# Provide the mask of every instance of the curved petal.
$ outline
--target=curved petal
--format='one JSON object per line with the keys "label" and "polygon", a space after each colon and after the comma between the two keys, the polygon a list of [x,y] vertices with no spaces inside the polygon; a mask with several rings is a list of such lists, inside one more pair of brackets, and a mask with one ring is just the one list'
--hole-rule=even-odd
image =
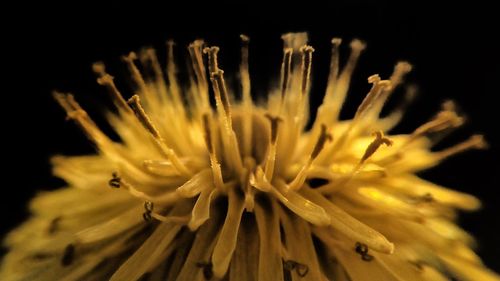
{"label": "curved petal", "polygon": [[243,199],[239,197],[233,189],[230,189],[228,195],[229,204],[226,218],[213,252],[212,258],[213,272],[216,277],[221,278],[226,274],[234,251],[236,246],[238,232],[242,214],[244,209]]}
{"label": "curved petal", "polygon": [[385,236],[354,218],[328,200],[319,193],[309,188],[303,188],[302,193],[307,197],[321,206],[326,210],[331,217],[331,226],[337,230],[357,241],[364,243],[374,250],[384,253],[392,253],[394,249],[394,245],[385,238]]}
{"label": "curved petal", "polygon": [[271,191],[274,196],[278,199],[287,207],[292,211],[307,221],[315,225],[329,225],[331,220],[331,219],[327,212],[320,206],[309,200],[305,198],[297,192],[289,189],[284,182],[277,182],[275,187]]}

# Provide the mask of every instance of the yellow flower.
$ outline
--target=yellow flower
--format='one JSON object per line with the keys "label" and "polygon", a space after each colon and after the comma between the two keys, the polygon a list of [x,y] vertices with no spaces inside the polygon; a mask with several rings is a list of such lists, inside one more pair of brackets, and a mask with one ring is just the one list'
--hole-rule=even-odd
{"label": "yellow flower", "polygon": [[[54,97],[94,143],[98,151],[96,155],[72,157],[57,156],[53,158],[54,174],[67,182],[70,187],[40,194],[31,202],[32,218],[8,235],[4,243],[10,250],[3,262],[0,280],[219,280],[409,280],[500,280],[496,274],[485,268],[472,250],[474,239],[455,224],[457,210],[476,210],[481,203],[473,196],[450,190],[419,178],[415,173],[433,166],[451,155],[472,148],[484,148],[486,144],[480,135],[473,136],[464,142],[440,151],[430,151],[439,138],[462,124],[463,120],[455,111],[453,103],[446,102],[434,118],[408,134],[386,135],[399,121],[416,90],[407,86],[403,103],[386,116],[379,116],[384,104],[395,89],[403,84],[403,77],[412,67],[406,62],[398,63],[389,79],[384,80],[375,74],[368,78],[371,88],[351,120],[338,120],[357,60],[366,45],[355,39],[350,44],[351,52],[344,67],[339,67],[340,38],[333,39],[330,76],[322,104],[308,131],[310,74],[314,49],[307,45],[306,33],[284,34],[284,52],[279,85],[270,91],[267,102],[254,103],[251,94],[248,61],[248,37],[243,36],[239,89],[230,89],[218,64],[218,47],[206,47],[200,39],[189,45],[191,73],[185,85],[178,82],[172,42],[168,44],[166,76],[152,48],[123,57],[138,92],[126,102],[101,62],[94,65],[98,83],[108,88],[117,110],[108,112],[107,118],[122,140],[114,141],[103,133],[71,95],[56,93]],[[241,99],[235,99],[235,92],[241,92]]]}

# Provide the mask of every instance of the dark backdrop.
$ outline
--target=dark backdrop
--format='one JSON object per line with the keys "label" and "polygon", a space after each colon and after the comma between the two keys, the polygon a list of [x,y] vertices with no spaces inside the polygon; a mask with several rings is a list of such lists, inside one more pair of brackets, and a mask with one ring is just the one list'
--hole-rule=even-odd
{"label": "dark backdrop", "polygon": [[480,240],[479,252],[488,266],[500,271],[500,242],[498,238],[500,179],[498,119],[497,83],[500,72],[500,47],[497,41],[499,21],[493,5],[475,1],[468,4],[454,4],[441,7],[425,4],[394,5],[388,2],[366,3],[360,1],[319,4],[304,0],[300,5],[257,4],[251,1],[213,6],[209,3],[199,5],[186,1],[180,3],[148,1],[133,3],[119,2],[75,4],[26,4],[4,9],[7,13],[2,20],[2,47],[8,49],[2,53],[2,142],[4,165],[2,176],[1,235],[27,217],[26,204],[35,191],[52,189],[64,184],[50,176],[49,156],[57,153],[74,154],[92,152],[92,147],[72,123],[64,121],[64,115],[52,99],[50,92],[54,89],[74,92],[93,113],[99,113],[98,102],[105,92],[97,86],[89,65],[96,60],[106,60],[125,88],[119,56],[145,45],[155,46],[162,52],[166,38],[176,39],[181,49],[192,40],[203,36],[209,43],[221,45],[221,66],[229,73],[238,68],[239,36],[242,31],[251,37],[251,73],[256,96],[265,91],[270,80],[278,74],[281,57],[280,34],[291,31],[310,31],[310,44],[315,47],[313,97],[319,100],[325,84],[331,36],[341,36],[347,40],[358,37],[366,41],[368,46],[354,80],[355,85],[343,116],[350,117],[368,89],[365,77],[376,72],[387,78],[396,60],[403,59],[411,61],[416,68],[408,79],[419,84],[420,96],[397,131],[408,132],[431,117],[445,98],[455,99],[469,118],[469,123],[449,139],[448,144],[464,139],[474,132],[483,132],[491,145],[490,150],[467,152],[448,161],[423,175],[441,184],[477,195],[485,204],[480,212],[462,215],[461,224]]}

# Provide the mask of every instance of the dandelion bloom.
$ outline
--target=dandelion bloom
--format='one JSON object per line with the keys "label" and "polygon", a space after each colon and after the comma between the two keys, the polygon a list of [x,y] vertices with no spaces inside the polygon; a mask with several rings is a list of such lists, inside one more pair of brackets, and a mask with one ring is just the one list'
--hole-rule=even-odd
{"label": "dandelion bloom", "polygon": [[[121,139],[115,142],[104,134],[70,94],[55,93],[56,99],[97,148],[98,154],[73,157],[57,156],[53,158],[54,174],[67,182],[69,187],[39,194],[31,203],[32,218],[9,234],[4,243],[11,250],[3,260],[1,280],[315,280],[409,280],[500,280],[496,274],[485,268],[472,250],[474,239],[455,224],[458,210],[476,210],[481,204],[474,196],[450,190],[420,178],[415,173],[433,166],[449,156],[468,149],[486,147],[483,137],[477,135],[441,151],[429,150],[441,137],[463,123],[452,102],[446,102],[436,116],[408,134],[386,135],[400,120],[414,92],[413,87],[403,87],[403,77],[412,67],[406,62],[399,62],[387,81],[374,74],[368,78],[371,88],[351,120],[339,120],[339,113],[344,102],[355,65],[365,45],[357,39],[350,43],[350,54],[344,66],[339,66],[340,38],[333,39],[329,79],[323,101],[308,130],[310,74],[314,48],[307,45],[307,34],[284,34],[284,49],[279,82],[269,93],[267,102],[255,103],[252,98],[248,62],[248,37],[242,36],[240,89],[230,89],[218,64],[218,47],[208,47],[199,39],[188,46],[191,74],[185,85],[178,82],[172,41],[168,43],[166,72],[162,68],[152,48],[123,57],[138,92],[126,101],[102,63],[93,64],[99,83],[107,88],[117,108],[108,112],[106,117]],[[386,101],[398,86],[407,90],[403,102],[387,115],[380,114]],[[235,92],[241,92],[241,98],[235,99]]]}

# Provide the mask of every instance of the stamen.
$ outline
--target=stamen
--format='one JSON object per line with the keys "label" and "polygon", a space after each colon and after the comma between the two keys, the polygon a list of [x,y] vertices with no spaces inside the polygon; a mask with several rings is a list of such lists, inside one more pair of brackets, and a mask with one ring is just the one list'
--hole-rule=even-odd
{"label": "stamen", "polygon": [[279,123],[283,121],[280,117],[274,117],[266,113],[265,117],[269,119],[270,123],[271,136],[270,141],[268,145],[268,149],[267,156],[264,168],[266,177],[268,181],[272,181],[272,176],[273,178],[276,156],[276,146],[278,134],[279,126],[278,128]]}
{"label": "stamen", "polygon": [[330,72],[330,78],[337,79],[339,70],[339,47],[343,39],[339,38],[334,38],[331,40],[332,48],[331,53]]}
{"label": "stamen", "polygon": [[374,136],[375,134],[375,139],[370,143],[360,161],[360,164],[364,163],[364,162],[374,154],[383,143],[387,146],[391,146],[393,143],[393,141],[386,137],[384,135],[382,131],[378,131],[373,134]]}
{"label": "stamen", "polygon": [[131,109],[130,109],[122,95],[117,88],[114,82],[114,77],[106,73],[104,63],[100,62],[95,62],[92,67],[94,72],[99,76],[97,80],[98,84],[106,87],[117,107],[125,112],[131,113]]}
{"label": "stamen", "polygon": [[301,126],[296,126],[303,122],[305,118],[305,98],[309,89],[310,75],[311,71],[312,59],[312,54],[315,50],[310,46],[306,45],[299,48],[302,55],[301,66],[301,88],[300,95],[296,101],[296,105],[294,106],[296,111],[292,112],[292,116],[296,115],[295,120],[295,125],[297,129],[297,134],[300,134]]}
{"label": "stamen", "polygon": [[144,94],[148,93],[148,90],[146,84],[142,75],[137,67],[134,62],[137,58],[137,56],[135,52],[130,52],[127,56],[123,56],[122,59],[127,65],[130,72],[131,72],[132,78],[139,88],[142,93]]}
{"label": "stamen", "polygon": [[285,49],[284,49],[282,66],[281,67],[281,98],[284,100],[289,82],[290,78],[289,78],[291,71],[291,65],[293,50],[292,48],[287,48]]}
{"label": "stamen", "polygon": [[230,127],[232,127],[231,113],[231,109],[228,94],[223,75],[224,71],[220,69],[215,70],[217,71],[211,73],[211,79],[213,83],[214,89],[215,94],[217,99],[220,99],[221,102],[225,113],[229,123]]}
{"label": "stamen", "polygon": [[115,172],[116,176],[119,180],[119,184],[121,188],[122,187],[126,190],[133,196],[143,200],[150,201],[156,200],[151,196],[141,191],[140,191],[133,185],[124,179],[122,178]]}
{"label": "stamen", "polygon": [[249,46],[250,38],[247,36],[242,34],[240,37],[242,42],[241,55],[241,59],[240,72],[242,89],[243,97],[243,102],[242,102],[245,114],[243,124],[243,151],[245,156],[250,156],[252,148],[251,146],[252,136],[252,99],[250,90],[251,84],[250,85],[249,64],[248,60],[249,56]]}
{"label": "stamen", "polygon": [[228,127],[232,128],[232,121],[230,117],[231,116],[229,99],[223,75],[224,72],[218,67],[218,59],[217,54],[219,51],[219,47],[215,46],[211,47],[207,47],[203,49],[203,52],[208,55],[209,67],[210,79],[211,79],[216,99],[216,106],[218,107],[222,105],[225,115],[228,120],[230,126]]}
{"label": "stamen", "polygon": [[220,50],[221,49],[217,46],[214,46],[210,47],[205,47],[202,52],[208,55],[208,60],[209,72],[211,75],[218,70],[219,70],[218,63],[218,57],[217,55]]}
{"label": "stamen", "polygon": [[65,94],[54,92],[53,95],[56,100],[60,105],[66,111],[67,115],[67,119],[72,119],[76,122],[92,141],[94,141],[102,150],[105,146],[108,153],[113,149],[113,144],[106,135],[101,132],[97,126],[88,115],[74,99],[73,95],[69,94]]}
{"label": "stamen", "polygon": [[[420,137],[429,133],[433,133],[445,130],[449,128],[455,128],[461,126],[464,122],[464,118],[457,115],[455,111],[451,110],[447,110],[445,109],[437,114],[434,119],[424,124],[419,127],[413,132],[408,140],[404,145],[407,145],[416,139]],[[450,107],[452,105],[448,104],[446,107]]]}
{"label": "stamen", "polygon": [[300,50],[302,54],[302,61],[301,68],[302,72],[301,89],[301,96],[303,97],[305,96],[309,86],[311,69],[312,61],[312,53],[314,52],[314,48],[310,46],[307,45],[302,47],[301,48]]}
{"label": "stamen", "polygon": [[289,185],[290,190],[297,190],[301,188],[304,184],[307,177],[307,173],[309,170],[313,162],[323,149],[327,141],[332,141],[333,137],[328,132],[326,125],[321,124],[321,131],[315,146],[314,147],[308,160],[291,183]]}
{"label": "stamen", "polygon": [[188,48],[192,63],[193,68],[200,90],[200,97],[203,102],[203,106],[206,108],[209,108],[208,83],[206,76],[202,53],[202,49],[204,44],[204,40],[196,40],[190,44]]}
{"label": "stamen", "polygon": [[169,40],[166,42],[167,48],[167,68],[166,66],[167,73],[167,77],[169,82],[170,90],[174,98],[174,100],[177,100],[182,101],[182,100],[179,95],[180,89],[178,85],[177,76],[176,77],[177,72],[177,68],[175,62],[174,53],[174,49],[175,43],[173,40]]}
{"label": "stamen", "polygon": [[280,122],[283,122],[283,119],[279,117],[274,117],[269,114],[265,114],[265,117],[270,121],[271,133],[271,137],[270,141],[275,144],[277,140],[278,135],[278,131],[279,127],[278,126]]}
{"label": "stamen", "polygon": [[244,182],[245,183],[244,188],[244,207],[247,212],[252,212],[254,211],[255,203],[255,192],[256,190],[252,187],[250,178],[251,179],[252,175],[251,171],[254,170],[255,164],[255,160],[254,162],[253,158],[249,157],[245,158],[245,165],[247,173]]}
{"label": "stamen", "polygon": [[221,166],[217,157],[214,144],[213,145],[212,127],[209,114],[205,113],[202,117],[204,133],[204,137],[209,154],[211,163],[211,167],[214,180],[214,185],[220,190],[225,190],[225,188],[222,176]]}
{"label": "stamen", "polygon": [[73,263],[75,255],[75,248],[74,244],[68,244],[65,249],[63,253],[63,255],[61,259],[61,265],[64,267],[71,265]]}
{"label": "stamen", "polygon": [[204,40],[195,40],[195,41],[190,44],[189,44],[188,48],[191,58],[193,66],[193,69],[197,78],[198,83],[199,83],[206,86],[207,82],[205,72],[205,67],[203,62],[202,49],[204,44]]}
{"label": "stamen", "polygon": [[156,53],[155,49],[151,48],[144,48],[140,53],[140,58],[143,65],[145,65],[148,60],[150,64],[155,76],[155,81],[162,83],[164,87],[165,85],[165,81],[163,72]]}
{"label": "stamen", "polygon": [[215,93],[216,107],[224,125],[223,136],[223,141],[228,141],[224,144],[228,146],[228,158],[230,159],[235,170],[241,177],[244,171],[243,163],[239,149],[238,141],[234,132],[232,124],[231,107],[227,90],[223,75],[224,71],[218,68],[217,55],[219,48],[214,46],[215,47],[205,48],[204,52],[208,54],[209,60],[209,68],[211,75],[211,80],[214,92]]}
{"label": "stamen", "polygon": [[187,225],[190,220],[190,216],[189,215],[183,216],[164,216],[154,212],[151,213],[151,218],[152,218],[159,221],[183,225]]}
{"label": "stamen", "polygon": [[484,139],[484,135],[472,135],[468,140],[446,149],[438,152],[436,152],[437,157],[441,160],[451,156],[458,153],[463,152],[470,149],[484,149],[488,148],[488,144],[487,143]]}
{"label": "stamen", "polygon": [[68,113],[68,117],[69,117],[69,113],[75,111],[76,109],[68,103],[67,99],[68,95],[57,92],[53,92],[53,96],[54,98],[64,110]]}
{"label": "stamen", "polygon": [[181,96],[181,90],[178,83],[177,74],[177,69],[174,56],[174,46],[175,44],[173,40],[168,40],[166,44],[167,46],[167,64],[166,71],[169,84],[169,92],[173,102],[174,106],[179,112],[179,117],[185,120],[186,115],[183,100]]}
{"label": "stamen", "polygon": [[344,103],[350,82],[352,74],[354,70],[358,60],[361,53],[365,48],[365,44],[361,40],[355,39],[350,43],[351,52],[347,62],[343,69],[338,77],[336,85],[333,92],[331,96],[332,98],[331,103],[332,109],[328,119],[337,119],[341,109]]}
{"label": "stamen", "polygon": [[210,117],[208,113],[207,113],[202,116],[202,117],[204,133],[204,137],[206,145],[207,148],[210,154],[215,154],[215,149],[212,140],[211,126]]}
{"label": "stamen", "polygon": [[246,35],[242,34],[241,33],[240,38],[242,42],[242,47],[241,52],[242,56],[241,58],[242,62],[242,66],[244,69],[248,69],[248,62],[249,46],[250,38]]}
{"label": "stamen", "polygon": [[381,91],[373,106],[373,110],[371,111],[371,115],[374,118],[378,118],[383,107],[389,97],[394,91],[402,82],[404,77],[407,73],[411,71],[412,67],[408,62],[402,61],[396,64],[393,72],[389,80],[390,82],[390,87],[383,88]]}
{"label": "stamen", "polygon": [[327,132],[327,128],[326,125],[322,124],[321,125],[321,130],[320,135],[316,144],[311,154],[311,159],[315,159],[323,149],[326,142],[328,141],[332,141],[333,139],[332,135]]}
{"label": "stamen", "polygon": [[293,52],[293,48],[287,48],[285,49],[284,49],[282,66],[281,67],[281,96],[279,114],[281,114],[283,105],[284,105],[286,95],[289,82],[290,78],[292,57]]}
{"label": "stamen", "polygon": [[325,96],[323,101],[324,105],[327,101],[331,100],[331,96],[333,95],[334,89],[335,86],[338,78],[339,68],[339,47],[343,39],[339,38],[333,38],[331,41],[332,46],[331,51],[330,70],[329,74],[328,83]]}
{"label": "stamen", "polygon": [[368,80],[369,83],[373,84],[371,89],[362,102],[358,108],[355,114],[355,119],[356,119],[364,115],[369,109],[375,105],[381,96],[382,92],[387,88],[391,87],[391,82],[388,80],[381,80],[378,74],[376,74],[369,77]]}
{"label": "stamen", "polygon": [[392,128],[397,124],[399,123],[402,118],[408,107],[413,101],[415,98],[417,94],[417,87],[414,85],[408,85],[405,90],[405,93],[403,98],[401,102],[397,105],[395,107],[389,115],[380,120],[386,124],[384,128]]}
{"label": "stamen", "polygon": [[192,174],[187,168],[180,160],[177,155],[172,149],[168,147],[149,117],[144,110],[140,102],[140,99],[138,95],[134,95],[129,99],[128,104],[130,105],[138,119],[145,128],[151,133],[155,140],[155,142],[159,147],[161,151],[172,163],[177,170],[182,174],[189,176]]}
{"label": "stamen", "polygon": [[389,80],[390,80],[393,87],[394,88],[396,88],[402,81],[405,75],[411,71],[413,66],[409,63],[405,61],[400,61],[395,65],[394,70]]}
{"label": "stamen", "polygon": [[138,95],[134,95],[129,99],[127,103],[128,103],[143,126],[157,139],[162,139],[162,138],[158,130],[154,125],[148,115],[147,115],[140,102],[140,99]]}

